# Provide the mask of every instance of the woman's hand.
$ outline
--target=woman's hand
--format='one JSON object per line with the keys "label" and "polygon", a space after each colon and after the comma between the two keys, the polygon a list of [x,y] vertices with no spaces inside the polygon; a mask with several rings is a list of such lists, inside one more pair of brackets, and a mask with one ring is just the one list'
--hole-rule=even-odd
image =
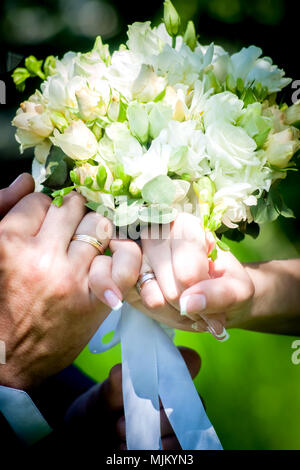
{"label": "woman's hand", "polygon": [[228,251],[223,251],[217,247],[217,257],[214,262],[210,261],[209,279],[202,280],[191,287],[185,290],[181,296],[181,304],[188,315],[197,315],[199,319],[193,327],[197,330],[202,330],[202,323],[201,318],[205,317],[210,327],[214,329],[215,321],[219,315],[223,316],[227,327],[231,327],[243,323],[246,318],[248,318],[251,311],[255,288],[253,283],[245,267]]}
{"label": "woman's hand", "polygon": [[111,245],[113,257],[99,256],[99,251],[92,245],[79,241],[72,240],[74,233],[87,235],[98,239],[106,249],[111,239],[112,229],[110,221],[95,212],[87,213],[84,198],[74,191],[64,198],[64,202],[61,208],[56,208],[45,194],[37,193],[27,195],[12,208],[0,222],[0,339],[6,343],[6,364],[0,367],[0,384],[28,390],[46,377],[58,372],[71,364],[88,342],[112,308],[122,300],[127,288],[132,287],[137,279],[141,262],[140,248],[132,242],[116,242]]}
{"label": "woman's hand", "polygon": [[[234,316],[242,315],[250,304],[254,289],[251,281],[246,271],[238,261],[229,253],[218,249],[218,258],[214,263],[208,259],[208,254],[214,245],[214,240],[211,234],[205,232],[198,219],[190,214],[180,214],[170,226],[170,230],[166,237],[151,239],[147,232],[142,233],[143,259],[141,273],[153,271],[156,278],[144,284],[141,290],[141,301],[151,317],[172,327],[193,331],[208,331],[219,340],[225,340],[228,336],[225,327],[226,322],[230,323]],[[135,303],[137,308],[141,308],[138,298],[132,294],[131,302]]]}

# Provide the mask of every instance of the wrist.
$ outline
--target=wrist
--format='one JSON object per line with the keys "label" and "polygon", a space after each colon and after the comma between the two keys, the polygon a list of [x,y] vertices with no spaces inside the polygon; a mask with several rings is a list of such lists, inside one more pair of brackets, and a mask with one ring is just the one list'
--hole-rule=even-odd
{"label": "wrist", "polygon": [[238,328],[250,329],[257,331],[264,331],[287,334],[294,330],[295,326],[295,319],[299,318],[299,312],[300,292],[299,288],[300,278],[300,265],[299,260],[274,260],[266,262],[243,264],[254,286],[254,295],[249,309]]}

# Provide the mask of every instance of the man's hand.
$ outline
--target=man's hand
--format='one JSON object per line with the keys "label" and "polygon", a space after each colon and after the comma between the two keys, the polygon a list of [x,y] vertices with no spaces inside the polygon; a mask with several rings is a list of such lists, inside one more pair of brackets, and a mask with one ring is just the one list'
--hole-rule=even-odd
{"label": "man's hand", "polygon": [[[117,364],[111,370],[108,379],[102,384],[97,384],[73,403],[67,413],[66,418],[66,423],[68,427],[68,432],[63,435],[71,434],[69,437],[71,444],[76,445],[87,446],[88,449],[92,450],[94,446],[101,444],[101,448],[108,450],[126,450],[126,444],[125,421],[123,405],[122,384],[122,371],[121,364]],[[164,450],[180,449],[179,443],[164,411],[161,405],[161,427],[162,445]],[[200,370],[201,362],[200,357],[194,350],[183,347],[178,347],[186,363],[192,377],[194,379]]]}
{"label": "man's hand", "polygon": [[[101,256],[96,248],[80,241],[72,241],[73,233],[85,234],[98,239],[107,248],[112,232],[111,222],[95,212],[87,213],[84,198],[75,191],[65,197],[62,207],[58,208],[51,204],[51,199],[40,193],[30,194],[17,203],[0,222],[0,339],[6,343],[6,364],[0,367],[0,384],[28,390],[46,377],[58,372],[71,364],[88,342],[111,309],[122,300],[125,289],[133,286],[137,279],[141,261],[140,248],[131,241],[121,245],[117,241],[112,245],[113,257]],[[102,284],[93,294],[92,289],[99,278]],[[123,279],[130,279],[130,284],[126,283]]]}
{"label": "man's hand", "polygon": [[34,190],[34,181],[31,175],[27,173],[22,174],[8,187],[0,190],[0,218],[6,214],[15,204],[25,196],[30,193]]}

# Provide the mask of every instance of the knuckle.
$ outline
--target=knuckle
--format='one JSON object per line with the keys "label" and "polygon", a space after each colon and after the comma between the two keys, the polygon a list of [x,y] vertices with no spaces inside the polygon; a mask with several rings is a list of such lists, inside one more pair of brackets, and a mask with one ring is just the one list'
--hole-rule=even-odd
{"label": "knuckle", "polygon": [[50,207],[52,201],[50,197],[43,193],[42,193],[34,192],[36,193],[32,193],[24,197],[24,200],[27,202],[35,202],[47,209]]}
{"label": "knuckle", "polygon": [[183,270],[180,270],[180,273],[176,274],[177,279],[180,284],[185,288],[191,287],[192,286],[201,280],[199,278],[199,275],[196,274],[198,273],[194,273],[190,271],[181,269]]}
{"label": "knuckle", "polygon": [[180,294],[174,290],[166,292],[164,294],[168,301],[174,303],[178,301],[179,299]]}
{"label": "knuckle", "polygon": [[155,311],[159,310],[160,308],[164,307],[165,303],[165,301],[160,299],[158,299],[152,296],[142,296],[142,301],[145,307],[150,310]]}

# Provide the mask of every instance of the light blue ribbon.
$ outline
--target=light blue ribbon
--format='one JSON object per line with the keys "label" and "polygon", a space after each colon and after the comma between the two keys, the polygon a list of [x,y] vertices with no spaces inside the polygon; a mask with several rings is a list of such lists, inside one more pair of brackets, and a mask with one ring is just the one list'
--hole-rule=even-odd
{"label": "light blue ribbon", "polygon": [[[123,393],[126,427],[127,450],[157,450],[161,448],[159,397],[170,422],[183,450],[222,450],[221,444],[207,416],[184,360],[168,333],[168,329],[163,328],[160,324],[140,312],[125,302],[122,308],[117,311],[112,311],[91,340],[89,348],[92,353],[102,353],[121,341]],[[103,344],[103,339],[106,334],[114,331],[113,339],[108,344]]]}
{"label": "light blue ribbon", "polygon": [[20,440],[29,446],[37,442],[52,432],[51,428],[43,417],[38,409],[33,402],[28,394],[24,391],[8,387],[0,386],[0,411],[6,419],[9,424]]}

